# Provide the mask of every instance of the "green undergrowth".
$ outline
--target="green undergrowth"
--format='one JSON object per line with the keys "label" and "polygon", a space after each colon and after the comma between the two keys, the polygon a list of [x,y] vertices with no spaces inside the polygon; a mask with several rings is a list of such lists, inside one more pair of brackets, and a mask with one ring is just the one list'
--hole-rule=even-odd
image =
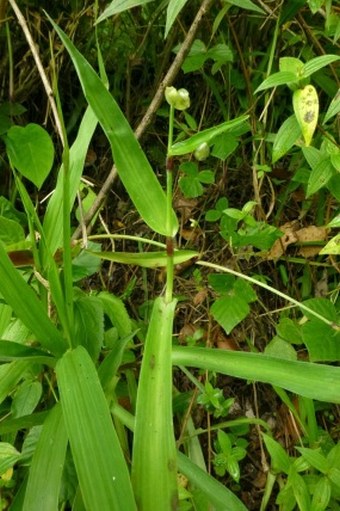
{"label": "green undergrowth", "polygon": [[[339,245],[340,208],[339,87],[340,15],[335,1],[327,0],[187,2],[165,1],[61,2],[55,5],[0,0],[0,173],[0,510],[138,510],[223,511],[227,510],[335,511],[340,508],[339,415],[340,392]],[[203,15],[193,39],[166,89],[161,81],[188,42],[196,11]],[[103,182],[114,172],[116,177],[102,190]],[[160,97],[154,112],[148,109]]]}

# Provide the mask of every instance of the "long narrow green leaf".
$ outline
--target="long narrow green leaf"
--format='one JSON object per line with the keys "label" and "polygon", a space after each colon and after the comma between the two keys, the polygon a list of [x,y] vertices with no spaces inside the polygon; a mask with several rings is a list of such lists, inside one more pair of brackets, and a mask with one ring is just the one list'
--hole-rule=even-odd
{"label": "long narrow green leaf", "polygon": [[171,353],[173,320],[176,300],[166,304],[163,297],[158,297],[154,303],[146,340],[137,395],[134,441],[133,448],[132,479],[139,511],[149,511],[153,510],[172,511],[177,508],[177,486],[176,451],[173,428],[172,407],[172,374]]}
{"label": "long narrow green leaf", "polygon": [[174,347],[172,353],[173,364],[201,368],[240,378],[268,383],[288,390],[300,395],[321,401],[340,403],[340,368],[327,365],[321,365],[314,363],[285,360],[260,354],[202,348],[180,347]]}
{"label": "long narrow green leaf", "polygon": [[204,494],[208,497],[209,503],[213,505],[215,511],[247,511],[247,509],[241,501],[227,487],[223,485],[195,464],[181,452],[177,452],[178,460],[178,467],[181,473],[185,475],[189,479],[190,483],[201,489]]}
{"label": "long narrow green leaf", "polygon": [[33,457],[28,480],[23,509],[23,511],[41,510],[42,511],[56,511],[59,509],[58,505],[62,474],[68,439],[62,413],[61,407],[58,403],[50,412],[44,423]]}
{"label": "long narrow green leaf", "polygon": [[116,102],[86,59],[82,56],[62,30],[49,18],[71,57],[81,83],[85,97],[93,110],[110,143],[118,173],[131,199],[142,218],[155,232],[167,236],[174,236],[178,229],[178,219],[172,210],[172,232],[168,232],[166,217],[166,196],[142,149],[137,140],[127,120]]}
{"label": "long narrow green leaf", "polygon": [[167,9],[166,24],[164,37],[166,38],[169,32],[179,13],[183,8],[187,2],[189,0],[170,0]]}
{"label": "long narrow green leaf", "polygon": [[39,412],[12,419],[7,419],[0,422],[0,435],[3,435],[7,433],[11,433],[19,431],[21,429],[29,429],[34,426],[43,424],[43,423],[47,416],[49,412]]}
{"label": "long narrow green leaf", "polygon": [[[133,265],[137,265],[142,267],[151,268],[165,267],[167,263],[167,256],[166,252],[142,252],[138,253],[126,252],[99,252],[87,251],[92,255],[107,260],[113,261],[119,263]],[[198,257],[199,253],[195,251],[185,250],[174,251],[174,265],[181,264],[188,261],[193,258]]]}
{"label": "long narrow green leaf", "polygon": [[294,72],[286,71],[280,71],[273,74],[264,80],[260,85],[254,92],[255,94],[263,90],[281,85],[286,85],[294,82],[298,80],[298,78]]}
{"label": "long narrow green leaf", "polygon": [[[246,511],[246,509],[242,503],[228,488],[217,481],[202,469],[197,466],[193,461],[183,454],[177,451],[177,458],[178,468],[180,472],[187,476],[192,484],[201,489],[204,494],[208,497],[210,503],[214,505],[214,511],[225,511],[226,509],[229,511]],[[126,427],[132,431],[135,429],[135,418],[124,408],[116,404],[114,407],[113,412]]]}
{"label": "long narrow green leaf", "polygon": [[138,6],[143,5],[154,0],[113,0],[106,8],[102,14],[98,18],[95,24],[97,24],[111,16],[132,8]]}
{"label": "long narrow green leaf", "polygon": [[326,66],[340,59],[339,55],[326,54],[328,55],[324,55],[316,57],[312,59],[308,62],[304,64],[302,72],[302,75],[304,78],[309,76]]}
{"label": "long narrow green leaf", "polygon": [[[69,193],[70,197],[70,201],[69,210],[71,211],[79,185],[88,148],[93,134],[97,125],[97,120],[91,108],[88,107],[82,119],[76,139],[70,149],[69,157],[70,161],[69,169],[70,175],[69,174],[70,189]],[[62,246],[63,230],[62,219],[63,197],[63,167],[59,172],[56,187],[48,204],[44,218],[43,227],[46,239],[46,242],[51,254],[54,254],[56,250]]]}
{"label": "long narrow green leaf", "polygon": [[34,334],[41,345],[55,355],[60,355],[66,350],[66,343],[61,334],[53,324],[47,315],[43,306],[32,288],[26,283],[12,263],[6,253],[4,247],[0,243],[0,292],[5,300],[12,308],[20,319]]}
{"label": "long narrow green leaf", "polygon": [[244,115],[218,125],[207,129],[197,133],[190,138],[172,145],[168,154],[170,156],[187,154],[195,151],[200,144],[204,143],[211,144],[217,136],[218,136],[229,131],[231,131],[245,123],[249,116],[248,115]]}
{"label": "long narrow green leaf", "polygon": [[78,346],[75,350],[66,352],[58,362],[56,370],[62,408],[73,457],[85,506],[88,511],[96,510],[105,511],[137,511],[134,499],[127,466],[115,431],[112,422],[108,406],[94,365],[88,353],[82,346]]}
{"label": "long narrow green leaf", "polygon": [[55,362],[54,358],[46,355],[44,351],[20,344],[17,342],[8,341],[4,341],[0,340],[0,360],[1,362],[14,360],[19,359],[23,360],[24,359],[29,360],[32,362],[45,364],[49,365],[54,366]]}

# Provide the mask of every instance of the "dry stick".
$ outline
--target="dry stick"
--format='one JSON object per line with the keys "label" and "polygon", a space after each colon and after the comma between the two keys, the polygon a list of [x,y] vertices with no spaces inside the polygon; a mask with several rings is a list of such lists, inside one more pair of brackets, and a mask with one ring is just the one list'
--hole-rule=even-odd
{"label": "dry stick", "polygon": [[[135,130],[135,134],[138,140],[142,136],[152,120],[164,97],[165,88],[173,82],[181,67],[187,55],[194,40],[197,30],[202,18],[209,9],[214,0],[204,0],[190,28],[182,45],[166,75],[160,84],[155,95],[139,125]],[[114,164],[110,172],[91,207],[86,214],[83,219],[87,228],[87,232],[90,232],[91,227],[89,224],[103,203],[117,175],[117,171]],[[81,235],[83,226],[79,225],[71,238],[76,241]]]}
{"label": "dry stick", "polygon": [[57,130],[63,146],[65,145],[63,132],[57,108],[54,97],[53,91],[51,87],[43,66],[36,47],[25,19],[20,10],[15,0],[8,0],[11,6],[23,31],[29,46],[31,50],[32,54],[34,60],[45,89],[51,108],[54,118]]}

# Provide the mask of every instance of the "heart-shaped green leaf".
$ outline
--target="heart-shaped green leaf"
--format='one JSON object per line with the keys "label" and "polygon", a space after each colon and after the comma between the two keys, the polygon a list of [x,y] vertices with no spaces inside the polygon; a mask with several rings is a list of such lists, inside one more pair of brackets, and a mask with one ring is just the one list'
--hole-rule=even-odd
{"label": "heart-shaped green leaf", "polygon": [[40,126],[36,124],[29,124],[25,127],[17,126],[12,126],[8,131],[6,138],[6,143],[7,153],[13,166],[25,177],[35,184],[39,189],[48,175],[52,167],[54,156],[54,149],[52,141],[47,132]]}

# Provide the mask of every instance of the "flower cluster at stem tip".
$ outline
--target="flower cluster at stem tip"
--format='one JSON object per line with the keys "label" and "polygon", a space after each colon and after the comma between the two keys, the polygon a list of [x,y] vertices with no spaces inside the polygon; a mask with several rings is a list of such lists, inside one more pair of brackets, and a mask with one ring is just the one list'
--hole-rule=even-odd
{"label": "flower cluster at stem tip", "polygon": [[186,89],[182,88],[177,90],[175,87],[171,86],[170,87],[166,87],[165,92],[165,98],[169,105],[173,107],[177,110],[185,110],[190,107],[190,98],[189,93]]}

